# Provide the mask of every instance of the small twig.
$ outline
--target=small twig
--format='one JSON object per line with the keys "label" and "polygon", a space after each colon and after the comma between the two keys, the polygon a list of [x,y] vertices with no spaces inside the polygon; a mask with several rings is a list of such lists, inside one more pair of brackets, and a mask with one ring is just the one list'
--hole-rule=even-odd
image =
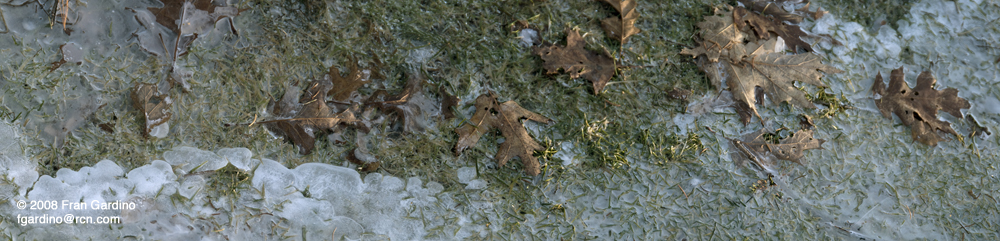
{"label": "small twig", "polygon": [[688,196],[686,192],[679,184],[680,183],[676,184],[680,190],[681,190],[685,197],[686,198],[688,198]]}

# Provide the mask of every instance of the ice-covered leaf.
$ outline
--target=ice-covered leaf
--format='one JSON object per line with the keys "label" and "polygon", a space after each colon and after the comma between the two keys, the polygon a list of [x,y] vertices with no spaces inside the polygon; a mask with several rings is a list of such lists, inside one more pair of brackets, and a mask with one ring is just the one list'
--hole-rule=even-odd
{"label": "ice-covered leaf", "polygon": [[298,93],[285,93],[280,102],[272,104],[272,113],[279,115],[288,115],[295,113],[293,117],[262,122],[272,131],[282,136],[300,148],[300,154],[309,154],[314,149],[316,132],[325,132],[341,124],[348,124],[363,127],[367,127],[354,115],[360,108],[356,105],[338,112],[329,106],[326,100],[326,95],[333,85],[328,77],[311,82],[303,95],[298,99],[298,103],[292,103],[297,100],[292,96]]}
{"label": "ice-covered leaf", "polygon": [[[236,7],[227,6],[225,1],[201,0],[160,0],[164,5],[158,8],[152,7],[146,9],[148,13],[138,10],[135,18],[147,29],[137,34],[140,45],[144,49],[170,63],[170,74],[168,80],[180,85],[186,91],[191,89],[186,79],[192,74],[175,66],[178,57],[183,56],[192,42],[200,35],[214,28],[217,21],[237,16],[240,12]],[[228,21],[230,29],[233,33],[237,33],[232,21]]]}
{"label": "ice-covered leaf", "polygon": [[627,43],[629,37],[642,31],[634,25],[640,14],[635,11],[637,5],[636,0],[602,0],[605,2],[613,6],[621,15],[620,17],[610,17],[602,20],[602,27],[610,37],[617,40],[623,44]]}
{"label": "ice-covered leaf", "polygon": [[731,10],[731,6],[726,10],[715,8],[715,14],[704,17],[705,21],[700,22],[696,25],[699,27],[699,35],[701,39],[698,46],[693,49],[682,49],[681,54],[691,55],[693,56],[706,55],[711,62],[718,62],[720,57],[727,54],[730,49],[742,44],[746,35],[734,24]]}
{"label": "ice-covered leaf", "polygon": [[545,43],[540,46],[533,47],[533,53],[540,56],[547,74],[556,74],[561,69],[567,73],[569,73],[571,78],[585,78],[592,82],[595,94],[600,93],[615,73],[615,64],[613,60],[607,56],[589,51],[584,48],[585,43],[578,32],[567,28],[567,46],[560,46],[549,43]]}
{"label": "ice-covered leaf", "polygon": [[[760,87],[773,103],[788,102],[793,105],[809,108],[814,108],[814,104],[806,98],[805,93],[792,84],[797,81],[818,86],[826,86],[819,80],[823,76],[820,71],[827,73],[838,73],[843,71],[821,63],[821,57],[810,53],[790,55],[783,53],[774,52],[775,40],[768,40],[758,46],[753,43],[748,44],[746,54],[740,62],[723,62],[724,70],[727,75],[727,84],[736,103],[746,109],[737,108],[743,123],[749,123],[751,116],[759,116],[755,103],[760,99],[756,90]],[[741,44],[738,48],[744,47]]]}
{"label": "ice-covered leaf", "polygon": [[494,129],[499,129],[505,140],[499,147],[495,159],[501,167],[515,155],[520,157],[526,173],[533,176],[540,174],[540,162],[532,155],[534,151],[545,149],[529,135],[520,120],[527,119],[534,121],[547,123],[552,121],[539,114],[526,110],[514,101],[509,101],[502,103],[498,103],[495,94],[491,92],[479,96],[475,102],[476,112],[468,122],[455,130],[459,137],[454,150],[457,155],[469,147],[474,146],[479,140],[482,135]]}
{"label": "ice-covered leaf", "polygon": [[396,114],[397,118],[402,122],[404,131],[409,132],[415,132],[423,130],[424,126],[420,121],[422,114],[420,106],[410,100],[418,95],[422,95],[421,91],[423,82],[423,78],[415,74],[408,79],[407,87],[401,92],[395,95],[389,95],[387,91],[383,90],[379,90],[373,93],[368,98],[365,102],[365,106],[371,106],[376,107],[384,111],[390,111]]}
{"label": "ice-covered leaf", "polygon": [[970,102],[957,96],[958,90],[952,88],[948,88],[942,91],[933,89],[936,79],[930,71],[924,71],[918,76],[915,88],[911,89],[904,80],[903,67],[891,71],[889,84],[887,89],[881,74],[877,75],[872,89],[876,105],[884,117],[891,119],[891,112],[899,117],[903,124],[910,126],[913,139],[922,143],[933,146],[939,141],[945,140],[934,131],[939,130],[956,135],[961,138],[948,122],[938,119],[937,114],[938,110],[942,110],[958,118],[963,118],[960,109],[970,109]]}
{"label": "ice-covered leaf", "polygon": [[735,154],[738,158],[734,159],[738,165],[742,166],[749,162],[756,168],[762,171],[769,172],[770,168],[773,164],[772,157],[782,160],[791,161],[802,165],[801,159],[803,156],[803,151],[810,149],[822,149],[822,144],[826,140],[814,138],[812,130],[799,130],[789,137],[782,139],[777,143],[769,141],[765,136],[768,132],[764,129],[743,136],[739,139],[730,139],[731,144],[736,148]]}
{"label": "ice-covered leaf", "polygon": [[171,98],[166,93],[161,93],[156,85],[144,83],[136,83],[132,89],[131,94],[131,99],[133,106],[141,112],[144,118],[145,126],[145,130],[143,134],[148,136],[152,131],[154,127],[164,124],[170,119],[171,115],[170,109],[172,102]]}

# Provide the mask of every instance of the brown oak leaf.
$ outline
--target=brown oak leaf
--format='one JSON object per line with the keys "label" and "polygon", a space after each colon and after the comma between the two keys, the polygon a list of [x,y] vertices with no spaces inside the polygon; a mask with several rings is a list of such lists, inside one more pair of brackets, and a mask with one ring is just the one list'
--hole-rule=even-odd
{"label": "brown oak leaf", "polygon": [[635,0],[602,0],[605,2],[613,6],[621,15],[621,17],[610,17],[602,20],[602,27],[609,36],[623,44],[627,43],[629,37],[642,31],[635,26],[636,21],[640,14],[635,11],[637,4]]}
{"label": "brown oak leaf", "polygon": [[[770,39],[770,32],[773,32],[782,38],[789,47],[794,51],[801,48],[808,52],[812,52],[811,46],[807,43],[801,40],[800,37],[808,35],[797,26],[783,23],[779,18],[770,19],[761,15],[749,11],[741,7],[737,7],[733,12],[734,24],[741,29],[748,23],[754,30],[758,38],[765,39]],[[768,9],[777,9],[772,7]],[[783,12],[785,11],[778,9]]]}
{"label": "brown oak leaf", "polygon": [[529,135],[520,120],[527,119],[538,122],[548,123],[552,120],[539,114],[526,110],[512,100],[498,104],[495,93],[491,92],[479,96],[475,101],[476,112],[468,122],[455,130],[459,137],[454,149],[456,156],[469,147],[474,146],[479,140],[481,136],[495,128],[499,129],[505,140],[499,147],[495,159],[501,167],[505,165],[507,161],[515,156],[520,157],[526,174],[534,176],[540,174],[540,162],[533,156],[533,152],[545,149]]}
{"label": "brown oak leaf", "polygon": [[910,126],[913,139],[922,143],[933,146],[943,139],[934,130],[940,130],[957,136],[961,138],[955,130],[951,128],[951,123],[937,119],[937,110],[942,110],[958,118],[962,118],[960,109],[970,109],[970,102],[957,96],[958,90],[953,88],[948,88],[941,91],[933,89],[936,79],[930,71],[925,71],[920,74],[917,79],[916,87],[912,89],[904,82],[903,67],[891,71],[888,89],[884,84],[881,74],[877,75],[872,90],[875,97],[875,102],[883,117],[892,119],[890,113],[894,113],[905,125]]}
{"label": "brown oak leaf", "polygon": [[354,115],[361,109],[356,105],[338,112],[329,106],[326,100],[326,95],[333,86],[332,82],[327,78],[312,81],[301,97],[297,98],[294,87],[286,92],[278,103],[271,102],[272,113],[284,119],[276,119],[257,123],[264,124],[269,129],[299,147],[300,154],[310,154],[315,145],[315,137],[318,132],[325,132],[333,129],[341,124],[349,124],[367,131],[367,125]]}
{"label": "brown oak leaf", "polygon": [[350,64],[349,71],[346,76],[341,76],[339,68],[335,65],[330,67],[327,76],[324,78],[331,78],[331,81],[334,87],[330,89],[327,95],[332,97],[333,100],[343,102],[348,100],[357,89],[372,81],[370,79],[371,74],[370,70],[362,71],[358,70],[356,62],[353,58],[350,58]]}
{"label": "brown oak leaf", "polygon": [[792,136],[782,139],[778,144],[768,141],[765,135],[767,132],[764,128],[755,132],[745,135],[740,139],[729,139],[736,152],[733,153],[734,160],[739,166],[743,166],[749,162],[757,169],[764,172],[771,173],[770,167],[774,165],[772,157],[782,160],[791,161],[801,165],[801,158],[804,156],[803,151],[810,149],[823,149],[821,145],[826,141],[822,139],[814,138],[812,130],[800,130],[795,132]]}
{"label": "brown oak leaf", "polygon": [[144,117],[145,127],[144,136],[148,136],[154,127],[164,124],[170,119],[172,114],[170,110],[172,101],[168,94],[160,94],[158,87],[154,84],[140,83],[136,83],[132,89],[130,96],[133,107],[141,111]]}
{"label": "brown oak leaf", "polygon": [[560,69],[570,74],[570,78],[585,78],[592,82],[595,94],[600,93],[615,73],[615,64],[613,60],[607,56],[589,51],[584,48],[585,43],[577,31],[567,28],[567,45],[564,47],[545,42],[542,46],[533,47],[533,54],[539,55],[544,62],[543,66],[546,70],[546,74],[554,74],[558,73]]}

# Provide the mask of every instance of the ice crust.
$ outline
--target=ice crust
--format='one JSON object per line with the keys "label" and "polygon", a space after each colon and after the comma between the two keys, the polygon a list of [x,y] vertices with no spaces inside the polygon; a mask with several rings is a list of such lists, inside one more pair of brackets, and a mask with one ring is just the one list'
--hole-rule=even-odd
{"label": "ice crust", "polygon": [[[363,179],[354,169],[318,163],[307,163],[291,169],[276,161],[252,159],[253,153],[245,148],[225,148],[213,152],[182,146],[165,152],[162,159],[126,172],[112,160],[104,160],[91,167],[84,167],[77,171],[62,168],[53,176],[45,175],[38,178],[30,159],[18,154],[16,129],[4,123],[0,128],[0,138],[7,141],[2,163],[10,180],[2,182],[4,188],[22,190],[30,187],[31,191],[7,197],[11,205],[0,206],[0,213],[4,213],[5,222],[0,223],[0,229],[12,232],[13,237],[33,239],[66,239],[84,237],[98,239],[118,239],[131,236],[157,240],[165,239],[208,240],[238,239],[243,240],[300,239],[303,234],[306,240],[377,239],[411,240],[424,238],[427,228],[419,215],[462,214],[445,208],[458,206],[439,182],[426,182],[416,177],[404,179],[373,173]],[[121,216],[122,224],[112,225],[114,231],[87,228],[79,224],[29,224],[22,227],[13,216],[30,215]],[[117,201],[135,203],[137,208],[130,210],[17,210],[13,204],[19,200],[67,200],[71,202],[102,203]],[[236,197],[221,196],[209,187],[210,173],[229,164],[243,171],[253,171],[252,180]],[[463,169],[463,176],[471,188],[485,188],[485,181],[475,178],[475,169]],[[464,228],[463,237],[478,235],[485,227],[475,229]],[[430,223],[440,226],[445,224],[440,217]]]}

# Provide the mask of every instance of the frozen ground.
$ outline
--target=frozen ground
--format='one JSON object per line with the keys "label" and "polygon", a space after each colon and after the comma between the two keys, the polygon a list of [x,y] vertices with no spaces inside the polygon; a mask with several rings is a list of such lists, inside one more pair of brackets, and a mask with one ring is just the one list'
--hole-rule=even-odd
{"label": "frozen ground", "polygon": [[[710,93],[691,104],[707,110],[701,113],[675,114],[658,109],[645,113],[653,124],[637,128],[672,128],[681,133],[698,132],[707,149],[691,165],[666,167],[629,156],[629,167],[622,170],[585,169],[584,143],[561,141],[551,163],[557,171],[545,171],[542,176],[502,179],[495,176],[522,175],[516,170],[483,168],[490,159],[447,166],[443,172],[455,176],[459,185],[445,185],[428,176],[393,176],[386,173],[359,174],[353,168],[323,163],[294,164],[289,160],[271,160],[252,144],[212,149],[181,145],[154,147],[158,152],[130,170],[122,159],[103,160],[77,170],[61,169],[52,175],[40,175],[39,169],[55,157],[31,156],[32,137],[51,141],[69,137],[57,129],[80,125],[98,103],[117,103],[94,93],[131,85],[128,73],[113,70],[131,62],[113,56],[132,56],[140,51],[116,36],[130,35],[129,25],[87,29],[88,15],[75,24],[85,37],[69,39],[44,26],[41,18],[18,23],[9,19],[38,17],[15,10],[14,4],[1,5],[8,33],[17,36],[2,53],[4,86],[31,76],[16,68],[41,57],[28,55],[70,42],[94,55],[74,69],[112,69],[102,72],[61,73],[61,83],[31,82],[33,88],[56,88],[47,92],[33,92],[33,98],[59,101],[39,108],[59,109],[59,122],[0,124],[0,201],[0,237],[31,240],[80,239],[326,240],[331,239],[522,239],[527,236],[549,239],[770,239],[808,240],[813,239],[1000,239],[1000,181],[997,134],[954,139],[929,147],[910,140],[909,128],[879,115],[869,93],[876,74],[903,66],[909,83],[924,69],[935,72],[939,88],[952,87],[973,104],[965,112],[994,133],[1000,128],[1000,70],[996,61],[1000,53],[1000,3],[993,1],[953,1],[926,0],[915,3],[894,30],[889,25],[863,26],[831,14],[802,25],[807,32],[831,38],[808,39],[829,64],[847,72],[824,77],[831,93],[844,95],[854,107],[835,117],[818,121],[816,137],[826,139],[823,150],[806,151],[806,165],[780,164],[774,187],[761,191],[748,190],[758,176],[733,164],[725,138],[756,131],[738,125],[736,116]],[[63,217],[69,214],[79,217],[119,217],[121,224],[28,223],[28,216]],[[777,107],[762,108],[770,126],[797,127],[796,112]],[[18,202],[57,200],[59,207],[43,210],[19,209]],[[121,201],[136,205],[125,210],[94,210],[88,207],[94,203]],[[90,1],[82,12],[138,6]],[[7,92],[2,103],[7,109],[34,108],[12,98],[24,96]],[[962,134],[970,133],[970,122],[941,113]],[[113,12],[102,15],[107,21],[127,23],[128,13]],[[527,190],[529,199],[513,199],[504,192],[525,191],[520,185],[538,186]],[[209,34],[197,45],[210,50],[215,35]],[[420,59],[438,50],[430,47],[415,51]],[[87,209],[70,209],[61,202],[87,204]],[[550,127],[531,125],[534,136]],[[812,7],[834,8],[815,0]],[[217,182],[222,174],[231,175],[227,182]],[[703,131],[709,126],[721,135]],[[517,180],[513,183],[500,183],[496,180]]]}

